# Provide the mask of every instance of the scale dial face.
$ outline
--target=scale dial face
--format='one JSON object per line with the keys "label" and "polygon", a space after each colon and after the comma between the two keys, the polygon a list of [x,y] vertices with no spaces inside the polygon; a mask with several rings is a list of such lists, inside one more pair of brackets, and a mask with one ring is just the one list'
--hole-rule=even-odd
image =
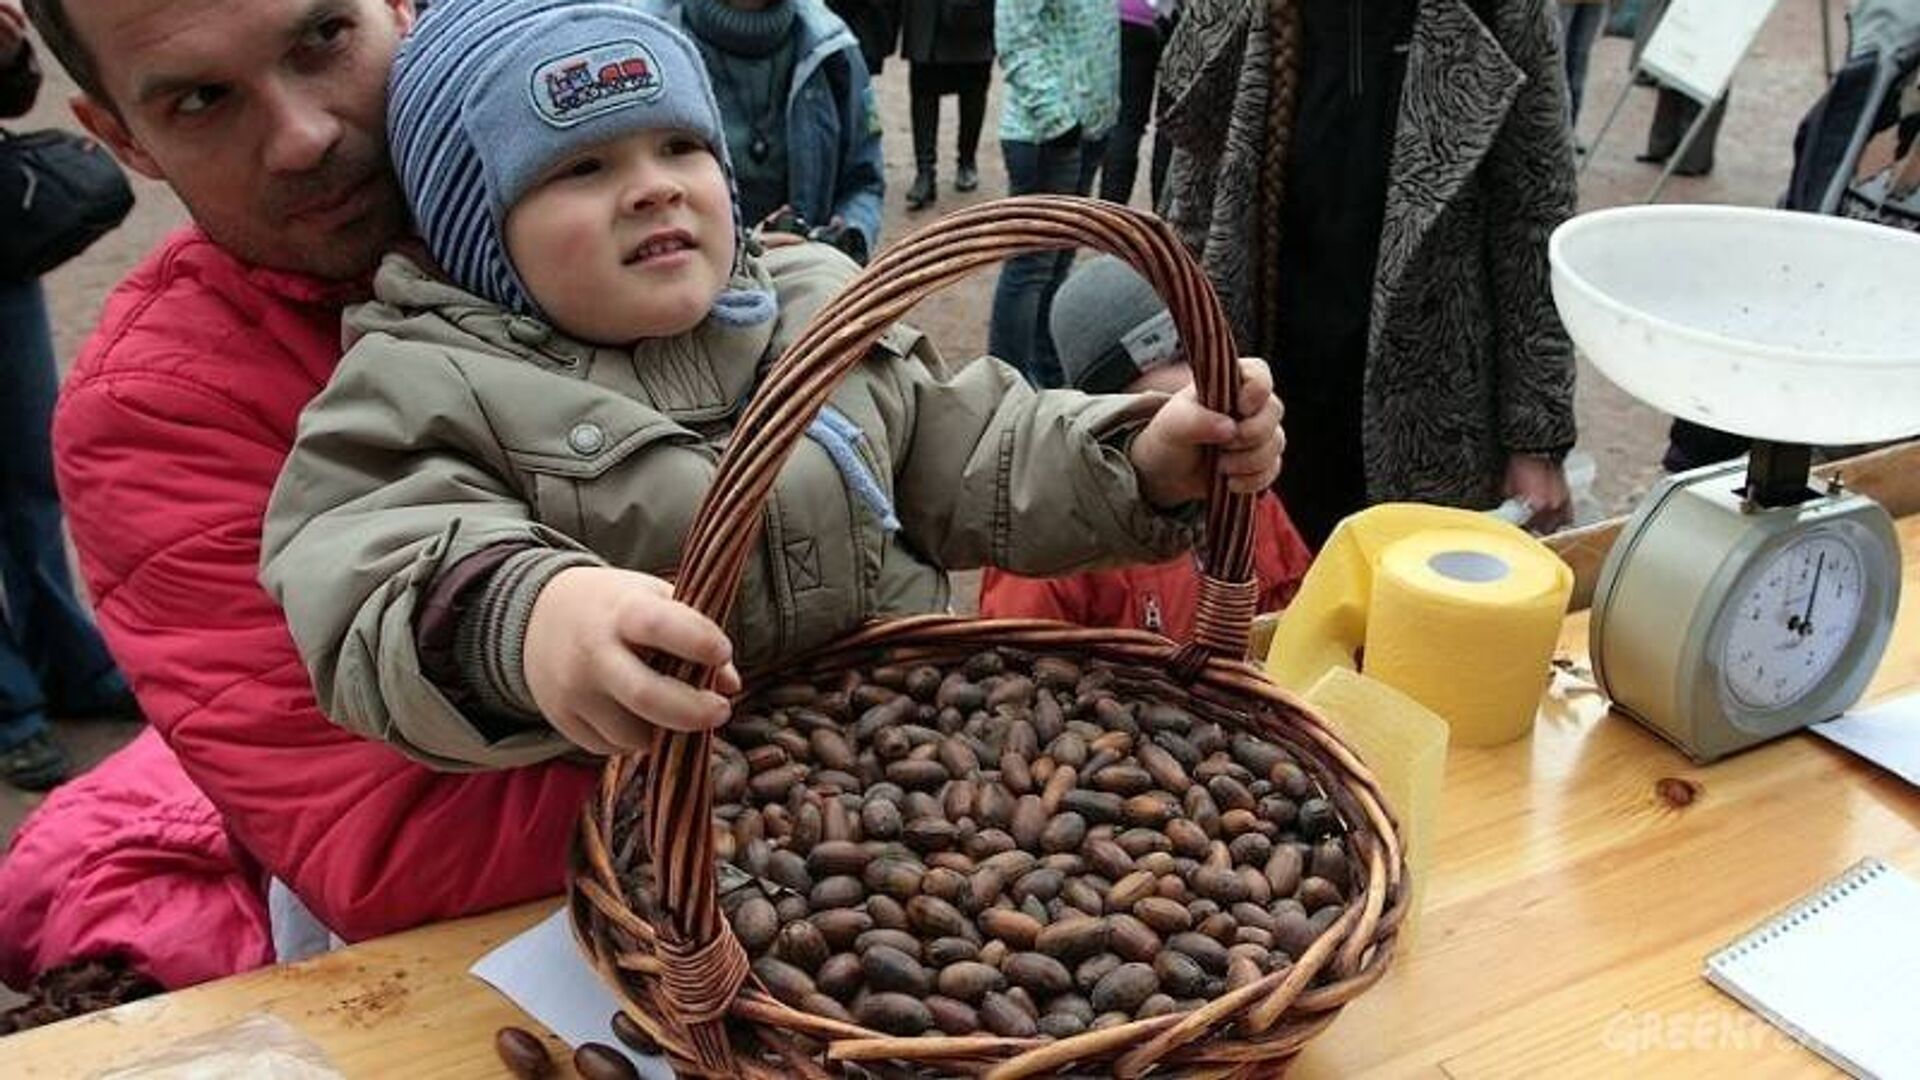
{"label": "scale dial face", "polygon": [[1846,654],[1859,622],[1865,598],[1862,555],[1857,547],[1837,531],[1822,529],[1801,535],[1769,555],[1736,582],[1721,661],[1723,693],[1747,711],[1767,712],[1788,708],[1824,681]]}

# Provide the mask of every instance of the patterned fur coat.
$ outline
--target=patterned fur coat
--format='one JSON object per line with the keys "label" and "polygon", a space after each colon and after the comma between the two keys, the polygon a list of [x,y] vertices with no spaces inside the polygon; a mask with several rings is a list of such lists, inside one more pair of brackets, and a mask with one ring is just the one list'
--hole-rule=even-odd
{"label": "patterned fur coat", "polygon": [[[1572,349],[1551,300],[1547,256],[1548,235],[1575,207],[1576,191],[1551,0],[1419,0],[1394,141],[1373,296],[1362,417],[1363,443],[1370,498],[1481,506],[1497,503],[1509,453],[1565,449],[1574,442]],[[1251,269],[1264,257],[1260,176],[1270,84],[1271,50],[1264,0],[1189,0],[1162,60],[1161,130],[1176,146],[1162,213],[1203,263],[1221,296],[1244,350],[1269,357],[1283,347],[1260,322]],[[1493,26],[1483,25],[1475,7],[1495,13]]]}

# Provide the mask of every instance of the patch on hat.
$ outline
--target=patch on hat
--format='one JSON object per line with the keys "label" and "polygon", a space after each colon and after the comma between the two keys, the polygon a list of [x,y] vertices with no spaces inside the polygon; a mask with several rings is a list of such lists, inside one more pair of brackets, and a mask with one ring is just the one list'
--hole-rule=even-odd
{"label": "patch on hat", "polygon": [[643,43],[632,39],[621,39],[575,50],[540,64],[532,73],[529,89],[536,111],[551,125],[564,128],[609,112],[655,100],[665,91],[657,58]]}
{"label": "patch on hat", "polygon": [[1136,367],[1143,373],[1171,361],[1178,353],[1180,342],[1178,331],[1171,312],[1163,310],[1158,314],[1135,327],[1121,338],[1120,343]]}

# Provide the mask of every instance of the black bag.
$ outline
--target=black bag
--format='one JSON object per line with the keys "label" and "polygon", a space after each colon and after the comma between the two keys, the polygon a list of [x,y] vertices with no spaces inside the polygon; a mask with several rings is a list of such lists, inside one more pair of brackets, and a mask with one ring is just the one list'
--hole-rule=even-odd
{"label": "black bag", "polygon": [[66,131],[51,129],[18,134],[0,130],[0,279],[19,280],[37,278],[74,257],[123,221],[133,205],[133,193],[120,167],[98,142]]}

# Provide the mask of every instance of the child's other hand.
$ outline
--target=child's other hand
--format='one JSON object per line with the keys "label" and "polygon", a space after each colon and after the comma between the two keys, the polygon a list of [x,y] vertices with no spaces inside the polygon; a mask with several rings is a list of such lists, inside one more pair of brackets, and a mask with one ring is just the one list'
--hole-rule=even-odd
{"label": "child's other hand", "polygon": [[1211,479],[1205,472],[1204,448],[1219,447],[1218,467],[1234,493],[1256,493],[1270,486],[1278,474],[1285,441],[1280,423],[1282,411],[1267,364],[1259,358],[1242,358],[1239,411],[1247,418],[1237,421],[1202,406],[1192,385],[1174,395],[1131,443],[1130,456],[1146,499],[1157,508],[1169,509],[1207,497]]}
{"label": "child's other hand", "polygon": [[575,567],[556,574],[540,591],[526,630],[523,663],[528,686],[541,712],[563,736],[590,752],[605,754],[633,750],[648,742],[650,725],[690,732],[718,727],[727,721],[731,706],[722,694],[696,688],[654,670],[640,659],[639,652],[648,649],[720,669],[717,684],[724,693],[738,693],[741,681],[731,662],[731,644],[721,629],[700,613],[673,599],[669,583],[642,573],[604,567]]}

